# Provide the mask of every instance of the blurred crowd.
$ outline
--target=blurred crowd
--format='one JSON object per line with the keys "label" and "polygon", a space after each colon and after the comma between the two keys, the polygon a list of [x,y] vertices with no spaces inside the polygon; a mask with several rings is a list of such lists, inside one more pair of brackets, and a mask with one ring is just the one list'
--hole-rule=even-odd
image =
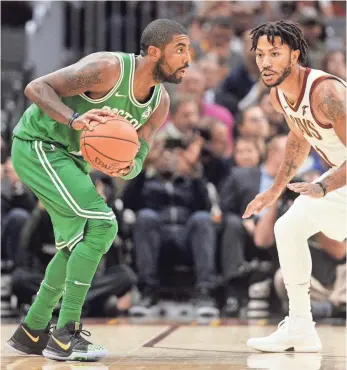
{"label": "blurred crowd", "polygon": [[[196,317],[231,317],[266,318],[287,312],[288,308],[286,293],[281,275],[273,229],[274,223],[294,202],[296,194],[286,189],[275,204],[251,219],[241,219],[246,207],[256,194],[271,187],[284,154],[288,129],[283,116],[272,108],[268,90],[260,78],[254,55],[250,50],[250,29],[258,24],[259,20],[291,20],[300,24],[310,48],[308,66],[326,71],[346,80],[346,40],[328,25],[342,20],[346,30],[345,3],[336,1],[286,1],[276,2],[254,1],[216,1],[212,2],[193,2],[192,13],[182,15],[191,36],[193,61],[181,84],[166,86],[171,98],[170,112],[146,160],[143,172],[132,181],[124,183],[97,172],[91,174],[97,189],[117,215],[120,231],[109,252],[104,258],[87,298],[84,314],[89,316],[112,315],[150,316],[166,313],[161,303],[167,301],[190,303]],[[2,272],[12,278],[8,291],[10,312],[25,313],[40,285],[46,265],[55,253],[53,229],[48,214],[29,189],[23,185],[13,169],[9,152],[10,142],[2,135],[1,148],[1,248]],[[309,239],[313,263],[311,297],[314,318],[344,318],[346,311],[346,242],[339,243],[320,233]],[[313,181],[328,169],[327,165],[313,150],[293,181]]]}

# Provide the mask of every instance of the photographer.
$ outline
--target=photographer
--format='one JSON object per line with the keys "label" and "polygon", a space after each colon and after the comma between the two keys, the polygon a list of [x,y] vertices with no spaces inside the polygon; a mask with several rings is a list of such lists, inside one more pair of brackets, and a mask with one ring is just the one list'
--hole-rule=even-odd
{"label": "photographer", "polygon": [[175,264],[194,264],[196,280],[195,287],[195,306],[197,315],[203,314],[214,315],[219,314],[210,293],[214,285],[215,273],[215,232],[211,219],[210,210],[211,206],[205,181],[201,178],[200,163],[192,163],[186,159],[186,145],[180,140],[167,139],[163,144],[154,145],[155,158],[150,158],[150,166],[139,176],[127,185],[122,196],[124,207],[136,211],[136,221],[133,231],[134,248],[136,257],[136,263],[142,295],[141,302],[130,310],[135,315],[145,315],[154,313],[155,307],[159,300],[160,280],[160,269],[168,275]]}
{"label": "photographer", "polygon": [[203,174],[206,180],[211,183],[212,183],[217,189],[229,174],[231,167],[231,159],[228,155],[228,142],[227,138],[228,132],[227,127],[220,121],[212,117],[203,117],[199,123],[199,125],[194,127],[193,130],[203,141],[200,153],[200,158],[203,169]]}

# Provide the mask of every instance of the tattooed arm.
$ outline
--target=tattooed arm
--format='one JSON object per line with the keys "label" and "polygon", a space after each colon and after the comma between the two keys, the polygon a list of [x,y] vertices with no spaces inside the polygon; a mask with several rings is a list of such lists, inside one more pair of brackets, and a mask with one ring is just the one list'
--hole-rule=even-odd
{"label": "tattooed arm", "polygon": [[304,162],[308,155],[311,147],[310,143],[306,140],[301,132],[297,126],[292,123],[282,109],[282,108],[277,100],[276,95],[275,89],[272,89],[270,94],[271,98],[271,102],[275,110],[283,114],[288,125],[291,131],[288,136],[284,158],[277,175],[274,183],[273,188],[281,192],[289,182],[295,175],[298,170]]}
{"label": "tattooed arm", "polygon": [[[60,123],[67,124],[72,116],[73,111],[61,101],[61,97],[72,96],[87,92],[92,93],[96,93],[102,96],[108,93],[118,80],[120,73],[119,60],[110,54],[100,53],[96,53],[88,56],[76,63],[67,67],[36,79],[28,84],[25,90],[25,95],[43,111],[52,118]],[[95,110],[95,116],[99,110]],[[93,117],[88,116],[89,119]]]}
{"label": "tattooed arm", "polygon": [[[273,204],[279,197],[284,189],[297,172],[307,157],[309,153],[311,146],[309,142],[304,137],[297,127],[293,125],[285,115],[287,123],[291,130],[288,136],[284,158],[278,172],[273,185],[269,190],[259,194],[249,203],[243,216],[243,218],[248,218],[254,214],[256,215],[265,208]],[[271,92],[272,104],[277,111],[284,113],[279,104],[274,98]]]}
{"label": "tattooed arm", "polygon": [[291,131],[288,135],[285,152],[284,158],[278,172],[273,185],[272,188],[277,191],[281,192],[295,175],[308,156],[311,146],[309,142],[304,138],[299,137]]}
{"label": "tattooed arm", "polygon": [[[346,145],[346,87],[339,81],[331,79],[327,79],[318,84],[312,94],[312,100],[314,103],[312,108],[318,120],[323,124],[332,125],[335,132],[345,147]],[[326,189],[326,193],[330,192],[346,185],[346,161],[330,175],[323,179],[321,182]]]}

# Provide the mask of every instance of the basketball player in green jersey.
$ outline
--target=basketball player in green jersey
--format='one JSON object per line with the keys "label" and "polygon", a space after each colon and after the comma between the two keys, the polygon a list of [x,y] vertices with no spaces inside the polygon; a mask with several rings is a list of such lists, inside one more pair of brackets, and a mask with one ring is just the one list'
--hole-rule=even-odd
{"label": "basketball player in green jersey", "polygon": [[[30,187],[44,205],[51,217],[58,251],[47,267],[39,292],[26,317],[8,342],[10,346],[21,353],[43,355],[51,359],[83,361],[100,359],[107,355],[107,350],[86,340],[81,334],[91,334],[82,330],[80,319],[83,303],[100,260],[110,247],[117,233],[117,223],[114,215],[97,192],[88,174],[90,168],[80,155],[79,141],[81,130],[85,128],[91,129],[90,120],[103,121],[116,113],[126,118],[137,130],[140,142],[139,152],[130,166],[117,168],[110,174],[128,180],[137,176],[141,170],[155,133],[165,120],[169,109],[169,97],[161,82],[181,83],[190,61],[189,42],[186,29],[172,20],[160,19],[148,24],[141,37],[141,56],[135,56],[131,54],[103,52],[92,54],[72,65],[32,81],[25,89],[25,94],[33,103],[25,112],[13,133],[12,158],[15,169],[23,182]],[[54,308],[63,295],[62,304],[56,328],[50,333],[50,322]]]}

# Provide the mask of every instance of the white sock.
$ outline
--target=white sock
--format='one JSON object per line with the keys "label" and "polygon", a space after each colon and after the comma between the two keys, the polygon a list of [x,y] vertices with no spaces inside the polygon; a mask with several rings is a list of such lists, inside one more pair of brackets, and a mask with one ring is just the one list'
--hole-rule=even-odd
{"label": "white sock", "polygon": [[310,290],[310,282],[306,282],[308,283],[300,284],[286,285],[289,301],[289,317],[294,318],[298,318],[299,317],[308,319],[312,320],[310,297],[309,288]]}

